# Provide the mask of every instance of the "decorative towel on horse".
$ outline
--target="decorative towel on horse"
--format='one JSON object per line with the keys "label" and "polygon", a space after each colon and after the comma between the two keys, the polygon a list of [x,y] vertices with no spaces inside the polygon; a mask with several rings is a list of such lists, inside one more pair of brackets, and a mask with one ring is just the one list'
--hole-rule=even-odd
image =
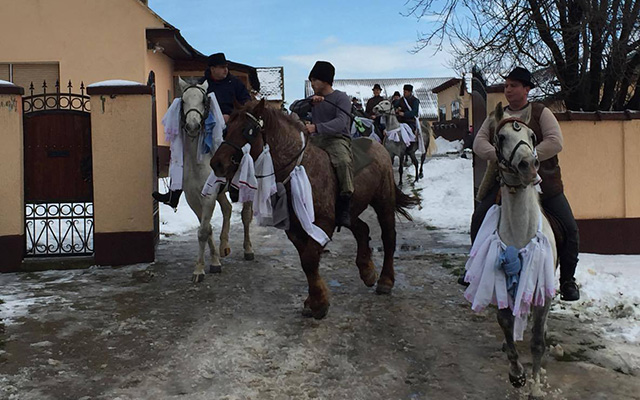
{"label": "decorative towel on horse", "polygon": [[507,248],[498,235],[498,230],[500,215],[500,206],[494,205],[487,213],[470,253],[470,257],[466,264],[466,270],[465,281],[470,283],[464,294],[465,298],[472,303],[472,309],[478,313],[490,304],[497,305],[499,309],[510,308],[515,317],[514,332],[514,340],[522,340],[531,306],[543,306],[547,298],[552,298],[555,294],[555,287],[553,250],[549,241],[542,232],[542,214],[540,214],[537,235],[523,248],[518,251],[521,267],[515,293],[515,298],[509,294],[510,285],[513,289],[514,279],[507,276],[502,261],[513,258],[504,253]]}
{"label": "decorative towel on horse", "polygon": [[[183,178],[183,166],[184,134],[181,129],[182,107],[182,98],[175,98],[171,105],[163,117],[162,121],[165,131],[165,138],[170,144],[171,158],[169,168],[170,186],[170,190],[181,190]],[[198,162],[202,162],[204,154],[215,152],[222,141],[222,133],[225,126],[223,116],[214,93],[209,93],[210,109],[209,114],[204,122],[205,134],[198,137]]]}
{"label": "decorative towel on horse", "polygon": [[243,155],[237,172],[232,179],[231,184],[233,186],[239,190],[239,197],[238,201],[242,203],[253,201],[257,191],[258,185],[254,163],[250,154],[251,146],[248,142],[242,147]]}
{"label": "decorative towel on horse", "polygon": [[394,142],[398,142],[403,141],[407,147],[411,145],[411,142],[416,142],[416,137],[411,128],[408,124],[404,123],[400,123],[400,125],[398,128],[391,130],[387,130],[387,138]]}

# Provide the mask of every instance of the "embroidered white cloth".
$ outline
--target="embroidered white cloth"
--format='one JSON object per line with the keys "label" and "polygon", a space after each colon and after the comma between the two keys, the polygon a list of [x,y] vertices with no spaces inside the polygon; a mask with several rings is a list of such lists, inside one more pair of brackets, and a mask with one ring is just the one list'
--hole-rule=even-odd
{"label": "embroidered white cloth", "polygon": [[295,167],[291,174],[291,186],[293,205],[294,211],[304,230],[310,237],[323,246],[330,240],[327,234],[320,228],[313,223],[315,219],[313,201],[312,188],[305,170],[303,166],[300,165]]}
{"label": "embroidered white cloth", "polygon": [[213,171],[209,175],[205,183],[201,192],[201,196],[205,197],[213,194],[217,195],[219,193],[221,185],[225,185],[227,181],[225,177],[217,177]]}
{"label": "embroidered white cloth", "polygon": [[182,101],[181,98],[175,98],[163,117],[162,121],[163,127],[164,125],[165,138],[167,142],[171,142],[179,135],[180,131],[180,119],[181,105]]}
{"label": "embroidered white cloth", "polygon": [[399,127],[393,130],[387,131],[387,135],[388,139],[392,141],[397,142],[403,141],[406,146],[410,146],[411,142],[415,142],[416,138],[409,125],[405,123],[401,123]]}
{"label": "embroidered white cloth", "polygon": [[514,340],[522,340],[528,317],[532,305],[540,306],[544,305],[547,298],[551,298],[555,295],[554,262],[551,244],[541,230],[542,226],[542,214],[540,217],[538,230],[535,237],[520,252],[522,259],[522,268],[515,299],[508,295],[505,274],[499,265],[500,254],[507,246],[503,243],[498,234],[498,227],[500,216],[500,206],[494,205],[487,213],[470,252],[470,257],[466,264],[466,270],[465,281],[470,283],[464,295],[467,300],[472,303],[472,309],[478,313],[490,304],[497,305],[499,309],[510,308],[515,317],[514,332]]}
{"label": "embroidered white cloth", "polygon": [[270,153],[269,145],[265,145],[262,152],[255,163],[255,175],[261,177],[258,181],[258,188],[255,194],[254,201],[254,216],[260,226],[273,226],[273,206],[271,200],[271,196],[277,192],[277,185],[275,177],[272,157]]}
{"label": "embroidered white cloth", "polygon": [[254,198],[258,185],[256,177],[254,162],[250,154],[251,146],[248,142],[242,147],[243,155],[238,169],[232,180],[231,185],[235,187],[239,190],[239,202],[243,203],[245,202],[254,201]]}
{"label": "embroidered white cloth", "polygon": [[426,150],[420,122],[419,118],[417,117],[415,118],[416,126],[416,132],[418,144],[418,149],[417,149],[421,154],[425,154]]}
{"label": "embroidered white cloth", "polygon": [[[210,106],[212,112],[216,123],[213,129],[212,136],[212,142],[213,146],[211,150],[211,154],[214,154],[217,150],[222,142],[223,138],[223,131],[226,126],[223,115],[214,92],[208,94],[211,101]],[[199,151],[199,156],[201,153]]]}

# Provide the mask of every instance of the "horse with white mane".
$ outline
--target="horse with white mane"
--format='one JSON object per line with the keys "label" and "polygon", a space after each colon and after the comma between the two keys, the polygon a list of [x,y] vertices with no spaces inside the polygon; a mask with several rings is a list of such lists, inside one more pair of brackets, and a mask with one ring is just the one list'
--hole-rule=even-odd
{"label": "horse with white mane", "polygon": [[545,342],[546,321],[555,289],[554,271],[557,266],[556,236],[540,205],[539,194],[535,187],[539,180],[537,170],[540,164],[535,153],[536,135],[528,125],[530,114],[519,119],[510,117],[499,102],[492,116],[491,129],[498,159],[498,169],[501,182],[501,206],[494,205],[487,214],[472,248],[466,267],[465,281],[471,283],[464,296],[472,303],[472,309],[479,311],[491,303],[498,306],[498,321],[505,335],[505,348],[510,364],[509,377],[513,387],[522,387],[527,383],[525,371],[519,360],[514,340],[521,340],[530,312],[533,319],[532,337],[530,343],[533,360],[533,375],[530,390],[530,399],[539,399],[544,395],[540,381],[541,360],[546,349]]}
{"label": "horse with white mane", "polygon": [[[192,86],[179,77],[179,84],[182,91],[181,123],[182,131],[179,136],[183,143],[183,158],[184,162],[183,183],[183,188],[188,204],[198,218],[200,225],[198,229],[198,235],[199,249],[196,263],[192,278],[194,283],[201,282],[204,278],[204,251],[208,242],[211,258],[210,273],[221,272],[220,256],[225,257],[230,254],[229,239],[230,220],[232,207],[224,191],[216,195],[203,196],[202,191],[211,172],[210,161],[222,138],[214,138],[212,149],[206,153],[202,151],[204,139],[205,124],[211,104],[215,99],[215,94],[207,95],[208,81]],[[244,258],[251,261],[254,256],[249,234],[249,228],[252,218],[252,203],[243,203],[242,220],[244,227]],[[223,222],[220,237],[220,252],[216,249],[212,235],[211,219],[216,205],[216,201],[220,204],[223,216]],[[216,116],[216,123],[224,125],[224,120],[221,113]]]}
{"label": "horse with white mane", "polygon": [[[402,185],[402,179],[404,163],[404,157],[409,156],[415,168],[415,180],[416,182],[423,177],[423,167],[426,157],[434,151],[436,146],[432,131],[430,127],[421,125],[415,133],[411,131],[411,128],[406,124],[401,124],[398,120],[395,112],[389,100],[383,100],[373,108],[374,114],[384,117],[386,128],[386,133],[384,136],[383,144],[389,153],[393,165],[396,156],[399,160],[399,185]],[[419,147],[423,147],[421,159],[419,163],[415,154]],[[422,129],[429,129],[426,133]]]}

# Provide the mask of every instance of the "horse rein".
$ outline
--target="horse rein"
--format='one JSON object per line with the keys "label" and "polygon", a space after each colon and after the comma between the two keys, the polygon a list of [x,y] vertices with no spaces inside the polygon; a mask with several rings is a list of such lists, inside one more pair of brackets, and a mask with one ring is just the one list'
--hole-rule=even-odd
{"label": "horse rein", "polygon": [[[249,120],[249,125],[243,129],[243,136],[249,144],[253,143],[264,126],[264,122],[262,117],[256,117],[248,111],[244,111]],[[287,169],[291,164],[297,160],[296,166],[300,164],[309,141],[303,139],[303,148],[293,157],[294,158],[278,170],[268,175],[256,175],[257,180],[274,175]],[[241,147],[225,140],[223,140],[221,146],[225,144],[235,149],[236,153],[231,158],[231,162],[235,165],[239,165],[241,161],[238,161],[233,157],[239,154],[242,155],[243,151]],[[265,144],[268,144],[266,138],[263,133],[263,140]],[[288,178],[283,183],[287,182]]]}
{"label": "horse rein", "polygon": [[[188,137],[194,140],[204,131],[205,127],[205,121],[209,113],[210,109],[210,100],[207,95],[206,91],[200,87],[196,85],[189,85],[183,92],[183,96],[186,91],[193,88],[196,88],[201,91],[203,97],[204,113],[201,113],[198,109],[192,108],[184,112],[184,101],[181,102],[181,118],[180,123],[181,127],[185,132]],[[189,131],[184,128],[187,116],[194,111],[200,118],[199,127],[198,131],[195,135],[191,135]]]}
{"label": "horse rein", "polygon": [[[507,184],[503,173],[508,172],[514,175],[518,175],[519,173],[517,169],[513,167],[512,163],[516,153],[520,146],[525,145],[529,148],[537,159],[537,156],[535,150],[535,140],[533,146],[533,147],[527,142],[523,140],[519,141],[511,152],[508,161],[501,152],[500,141],[498,133],[507,123],[512,123],[514,131],[520,131],[523,125],[525,127],[531,129],[525,122],[518,118],[508,118],[502,120],[498,125],[495,130],[494,136],[494,145],[499,164],[502,168],[498,169],[502,183],[513,191],[518,188],[527,187],[522,182],[518,185]],[[495,136],[498,136],[498,141],[495,140]]]}

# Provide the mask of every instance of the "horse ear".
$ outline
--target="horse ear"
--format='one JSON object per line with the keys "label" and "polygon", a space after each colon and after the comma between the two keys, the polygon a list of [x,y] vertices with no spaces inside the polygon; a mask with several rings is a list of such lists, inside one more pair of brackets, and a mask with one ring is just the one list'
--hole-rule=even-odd
{"label": "horse ear", "polygon": [[263,113],[265,106],[265,100],[266,99],[262,98],[253,110],[253,115],[257,117],[261,117]]}
{"label": "horse ear", "polygon": [[208,89],[209,85],[208,80],[205,80],[202,84],[198,85],[206,92]]}
{"label": "horse ear", "polygon": [[499,102],[496,106],[495,110],[495,114],[494,117],[496,121],[500,121],[503,119],[504,115],[504,110],[502,104],[502,102]]}
{"label": "horse ear", "polygon": [[190,85],[179,76],[178,79],[179,86],[182,92]]}

